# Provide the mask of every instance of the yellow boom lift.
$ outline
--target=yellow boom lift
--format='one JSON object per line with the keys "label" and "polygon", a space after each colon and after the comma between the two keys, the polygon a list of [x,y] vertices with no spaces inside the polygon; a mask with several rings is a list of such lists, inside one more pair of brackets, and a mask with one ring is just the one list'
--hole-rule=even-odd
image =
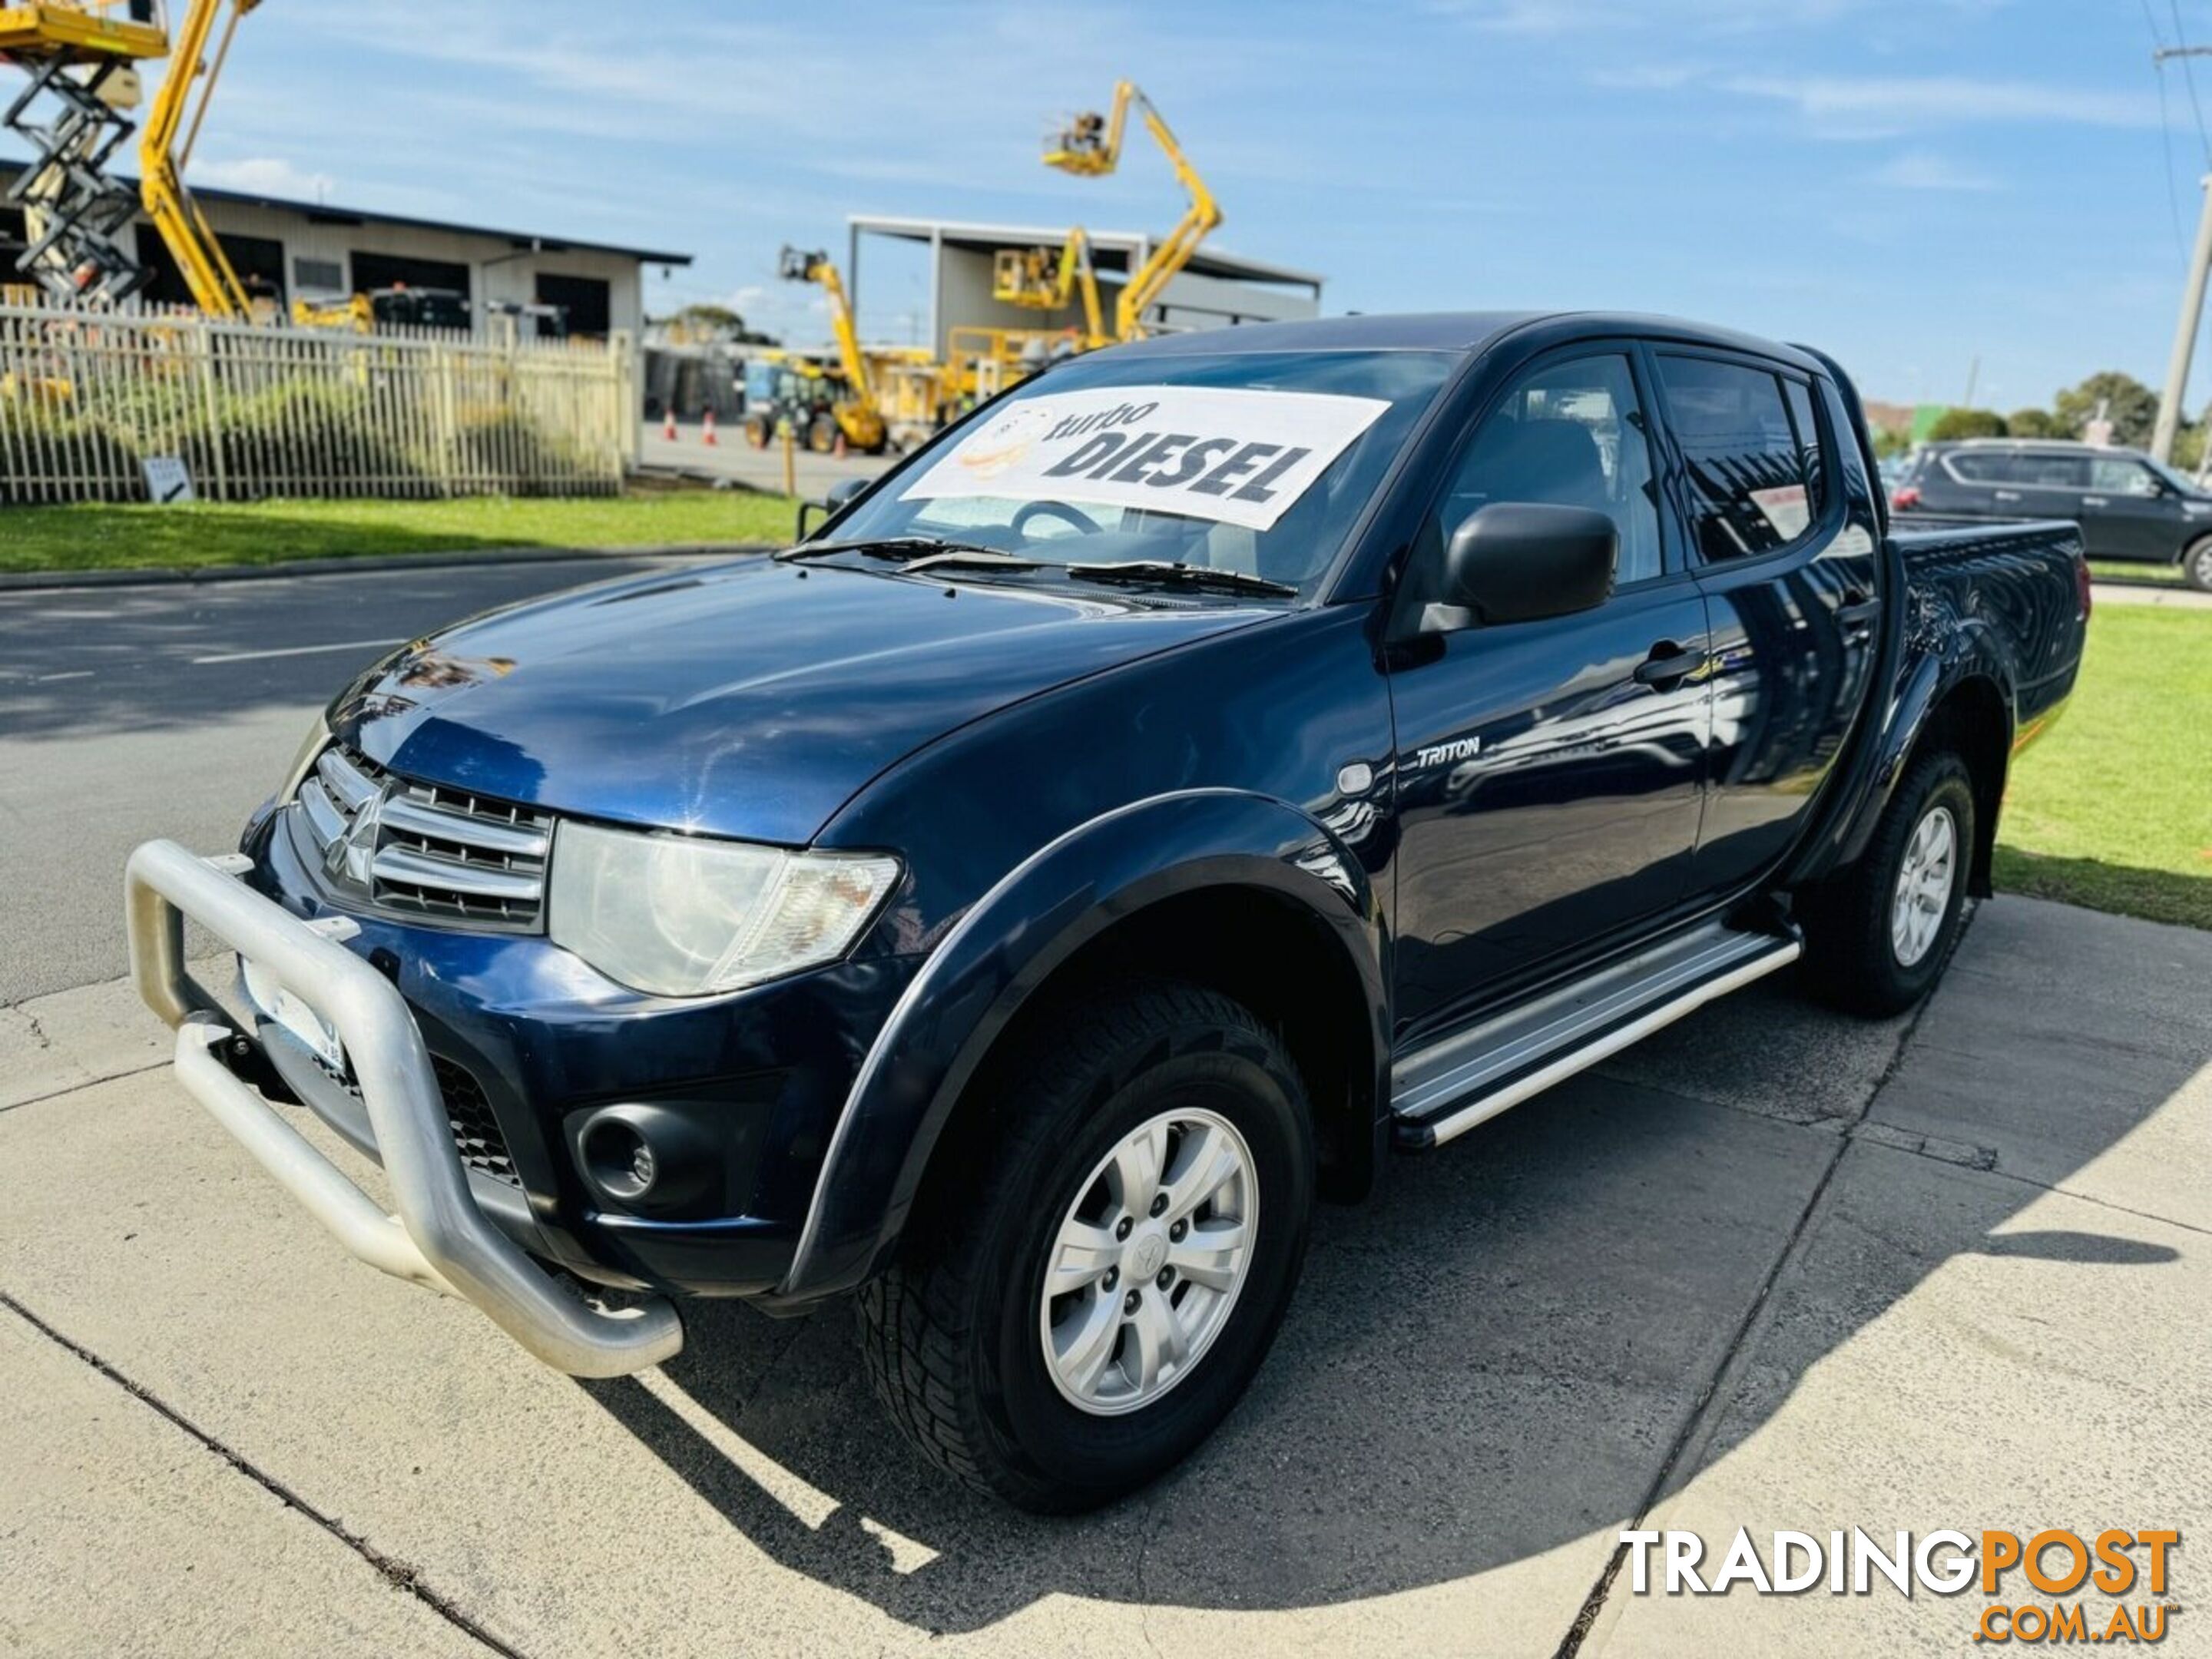
{"label": "yellow boom lift", "polygon": [[1000,248],[994,257],[994,297],[1001,302],[1045,312],[1066,310],[1079,295],[1085,320],[1080,348],[1090,350],[1111,342],[1105,331],[1099,295],[1091,260],[1087,234],[1080,227],[1071,229],[1062,247]]}
{"label": "yellow boom lift", "polygon": [[1220,207],[1152,102],[1133,82],[1124,80],[1116,84],[1109,112],[1079,114],[1047,149],[1044,163],[1082,177],[1110,175],[1119,166],[1128,113],[1133,105],[1139,106],[1146,126],[1190,198],[1185,214],[1130,276],[1116,303],[1115,339],[1127,341],[1146,337],[1145,317],[1176,276],[1187,266],[1201,242],[1221,222]]}
{"label": "yellow boom lift", "polygon": [[[139,145],[143,208],[176,261],[197,306],[210,318],[245,320],[252,313],[252,300],[184,181],[184,173],[240,20],[261,0],[191,0],[173,46],[172,66],[155,97]],[[222,22],[219,39],[215,36],[218,17]]]}
{"label": "yellow boom lift", "polygon": [[[814,283],[824,290],[837,349],[837,368],[835,374],[793,353],[770,354],[775,371],[765,404],[749,416],[748,434],[759,443],[772,434],[774,422],[788,419],[793,432],[817,451],[831,450],[841,434],[850,447],[873,453],[883,451],[889,435],[879,408],[869,358],[860,344],[848,299],[839,272],[823,252],[806,252],[786,246],[780,255],[780,275],[785,280]],[[762,416],[769,419],[765,434],[758,421]]]}

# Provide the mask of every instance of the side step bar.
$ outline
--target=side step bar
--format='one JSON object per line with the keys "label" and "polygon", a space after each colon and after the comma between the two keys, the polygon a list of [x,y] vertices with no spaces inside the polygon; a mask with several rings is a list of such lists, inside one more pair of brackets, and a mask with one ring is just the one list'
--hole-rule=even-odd
{"label": "side step bar", "polygon": [[1709,1002],[1796,960],[1803,946],[1796,933],[1747,933],[1715,921],[1397,1058],[1394,1066],[1394,1141],[1401,1150],[1420,1151],[1442,1144],[1615,1053]]}

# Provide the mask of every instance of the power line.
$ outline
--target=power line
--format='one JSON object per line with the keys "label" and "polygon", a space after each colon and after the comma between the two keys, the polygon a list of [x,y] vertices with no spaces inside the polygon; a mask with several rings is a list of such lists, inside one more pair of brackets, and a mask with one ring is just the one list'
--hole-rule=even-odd
{"label": "power line", "polygon": [[2207,169],[2212,169],[2212,136],[2208,134],[2190,63],[2191,57],[2203,54],[2203,49],[2189,47],[2181,44],[2185,33],[2181,20],[2178,0],[2169,0],[2177,45],[2172,48],[2161,49],[2166,56],[2179,58],[2182,63],[2185,81],[2204,151]]}
{"label": "power line", "polygon": [[2183,229],[2177,177],[2173,157],[2172,133],[2164,69],[2166,50],[2148,0],[2141,0],[2143,15],[2154,46],[2152,58],[2160,112],[2161,146],[2168,189],[2169,205],[2177,255],[2185,264],[2188,257],[2186,239]]}

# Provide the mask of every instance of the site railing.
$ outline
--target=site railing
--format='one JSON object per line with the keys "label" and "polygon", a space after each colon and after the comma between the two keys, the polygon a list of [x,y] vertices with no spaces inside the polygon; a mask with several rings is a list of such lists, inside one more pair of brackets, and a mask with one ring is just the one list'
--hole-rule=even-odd
{"label": "site railing", "polygon": [[[374,334],[299,326],[212,322],[195,313],[79,307],[42,301],[0,304],[0,505],[149,501],[149,462],[179,461],[197,497],[226,503],[280,497],[445,497],[475,495],[604,495],[620,489],[636,429],[634,348],[627,335],[592,343],[530,339],[507,325],[502,340],[423,329],[379,329]],[[156,467],[155,475],[173,482],[175,468]]]}

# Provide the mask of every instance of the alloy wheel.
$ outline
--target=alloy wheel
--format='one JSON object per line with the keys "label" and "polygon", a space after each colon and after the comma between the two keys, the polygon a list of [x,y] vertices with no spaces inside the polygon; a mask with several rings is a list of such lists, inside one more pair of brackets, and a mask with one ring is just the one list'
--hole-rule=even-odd
{"label": "alloy wheel", "polygon": [[1948,910],[1956,873],[1958,837],[1955,819],[1948,806],[1935,805],[1921,818],[1907,844],[1893,890],[1891,910],[1891,944],[1899,965],[1908,969],[1918,963],[1935,944]]}
{"label": "alloy wheel", "polygon": [[1258,1200],[1255,1159],[1242,1135],[1225,1118],[1194,1107],[1160,1114],[1133,1130],[1093,1169],[1052,1241],[1040,1303],[1039,1330],[1048,1370],[1063,1399],[1094,1415],[1119,1415],[1147,1407],[1191,1374],[1227,1322],[1253,1259]]}

